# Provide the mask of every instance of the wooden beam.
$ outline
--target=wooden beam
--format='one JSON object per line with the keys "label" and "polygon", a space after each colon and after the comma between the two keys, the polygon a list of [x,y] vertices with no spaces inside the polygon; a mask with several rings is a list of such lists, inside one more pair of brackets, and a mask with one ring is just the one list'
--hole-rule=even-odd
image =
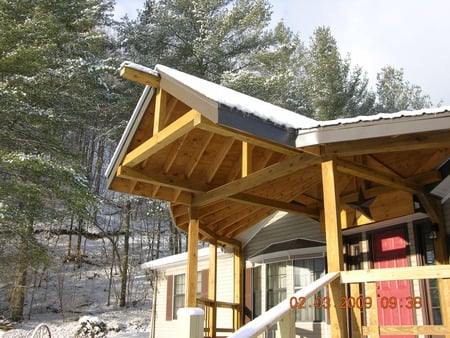
{"label": "wooden beam", "polygon": [[241,173],[241,177],[245,177],[249,175],[253,170],[253,152],[254,146],[251,144],[243,140],[242,145],[242,154]]}
{"label": "wooden beam", "polygon": [[336,166],[337,170],[343,173],[351,175],[362,178],[366,180],[378,183],[394,189],[398,189],[406,191],[412,193],[421,193],[423,188],[419,185],[406,179],[404,179],[396,175],[378,171],[368,167],[345,160],[340,159],[336,161]]}
{"label": "wooden beam", "polygon": [[200,113],[194,110],[190,110],[190,111],[150,138],[137,147],[126,155],[123,161],[122,165],[131,167],[135,166],[157,152],[192,130],[201,123],[202,117]]}
{"label": "wooden beam", "polygon": [[[377,329],[379,335],[403,335],[401,336],[410,335],[427,335],[425,336],[443,335],[448,336],[450,333],[450,328],[444,325],[427,325],[413,326],[404,325],[400,326],[382,326]],[[369,327],[363,326],[363,335],[368,335],[372,338],[372,335],[370,335]]]}
{"label": "wooden beam", "polygon": [[233,325],[233,329],[236,330],[240,328],[243,323],[244,297],[243,293],[244,285],[243,272],[244,274],[244,263],[243,252],[241,247],[234,249],[234,284],[234,303],[238,305],[234,312]]}
{"label": "wooden beam", "polygon": [[[337,190],[337,174],[336,165],[333,159],[322,163],[322,183],[323,189],[324,207],[326,234],[327,259],[328,273],[333,272],[339,272],[344,270],[344,259],[342,233],[342,229],[340,219],[340,210],[339,193]],[[330,323],[331,335],[334,337],[343,337],[347,335],[347,325],[346,312],[339,309],[338,305],[341,299],[342,295],[345,295],[345,287],[339,280],[335,280],[329,284],[328,290],[331,302],[330,313]]]}
{"label": "wooden beam", "polygon": [[163,186],[175,189],[181,189],[185,191],[192,192],[201,192],[206,190],[208,188],[205,186],[194,186],[190,181],[166,174],[160,174],[153,172],[151,174],[147,174],[140,170],[123,166],[119,166],[116,176],[119,177],[146,183]]}
{"label": "wooden beam", "polygon": [[157,133],[164,128],[164,121],[166,120],[167,108],[166,103],[167,105],[167,92],[160,88],[157,89],[155,104],[155,111],[154,118],[153,135],[159,134]]}
{"label": "wooden beam", "polygon": [[209,253],[209,260],[208,283],[208,299],[212,301],[214,305],[208,308],[209,313],[208,316],[209,327],[208,328],[209,333],[209,337],[216,337],[217,315],[217,308],[216,304],[217,296],[217,244],[210,244],[209,247],[210,252]]}
{"label": "wooden beam", "polygon": [[195,218],[191,218],[189,222],[188,233],[187,271],[186,280],[186,296],[185,303],[186,307],[197,307],[197,281],[198,259],[198,252],[199,230],[199,220]]}
{"label": "wooden beam", "polygon": [[231,137],[226,137],[217,153],[215,158],[210,165],[207,174],[207,182],[210,183],[213,179],[223,161],[230,150],[235,140]]}
{"label": "wooden beam", "polygon": [[377,295],[377,287],[375,282],[371,282],[365,284],[366,295],[371,301],[372,306],[367,309],[366,312],[368,316],[368,323],[367,332],[364,332],[364,326],[363,329],[363,333],[370,336],[370,338],[379,338],[380,336],[378,312]]}
{"label": "wooden beam", "polygon": [[299,204],[284,202],[272,199],[261,197],[254,195],[244,193],[240,193],[231,196],[227,199],[246,204],[257,205],[294,213],[308,217],[319,219],[320,217],[320,213],[318,209],[309,208]]}
{"label": "wooden beam", "polygon": [[374,282],[380,281],[403,280],[428,279],[450,278],[450,265],[426,265],[428,266],[406,267],[376,269],[359,270],[345,271],[341,271],[341,282],[346,284],[349,283]]}
{"label": "wooden beam", "polygon": [[143,84],[156,88],[159,88],[160,84],[160,79],[159,75],[155,72],[149,73],[137,68],[132,66],[132,64],[125,64],[120,68],[120,76],[126,79]]}
{"label": "wooden beam", "polygon": [[320,158],[312,157],[306,154],[297,154],[297,155],[252,173],[247,176],[225,184],[202,194],[199,194],[193,198],[193,206],[201,206],[209,204],[219,200],[256,187],[268,181],[287,175],[311,165],[320,163]]}
{"label": "wooden beam", "polygon": [[211,242],[216,242],[219,244],[227,245],[232,247],[233,248],[240,248],[242,244],[241,243],[241,242],[237,240],[232,238],[228,238],[215,233],[204,226],[200,224],[199,227],[199,232],[204,236],[210,239]]}

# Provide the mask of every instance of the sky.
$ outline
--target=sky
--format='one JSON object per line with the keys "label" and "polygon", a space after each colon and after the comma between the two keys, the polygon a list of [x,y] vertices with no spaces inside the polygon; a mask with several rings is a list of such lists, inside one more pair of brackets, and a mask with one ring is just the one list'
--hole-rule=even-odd
{"label": "sky", "polygon": [[[450,105],[450,27],[448,23],[448,16],[450,12],[450,1],[445,0],[271,0],[273,13],[272,18],[274,22],[282,21],[295,32],[299,33],[301,40],[308,43],[315,28],[319,26],[329,26],[336,40],[342,56],[350,55],[352,66],[360,65],[367,73],[372,89],[375,89],[376,75],[382,68],[388,65],[403,69],[406,80],[421,87],[424,93],[429,94],[434,104]],[[144,0],[117,0],[115,15],[117,19],[126,14],[133,19],[144,4]]]}

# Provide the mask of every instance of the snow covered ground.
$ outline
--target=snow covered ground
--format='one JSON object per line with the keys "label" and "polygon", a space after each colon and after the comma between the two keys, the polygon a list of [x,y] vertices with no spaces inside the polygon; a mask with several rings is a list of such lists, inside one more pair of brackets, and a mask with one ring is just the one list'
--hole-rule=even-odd
{"label": "snow covered ground", "polygon": [[[85,262],[80,269],[76,268],[73,262],[64,262],[64,252],[67,246],[66,240],[48,244],[53,250],[55,259],[51,267],[30,276],[30,280],[24,312],[26,319],[30,314],[30,320],[25,320],[20,323],[12,323],[14,329],[4,332],[0,331],[0,337],[4,338],[17,337],[30,337],[33,330],[41,323],[47,324],[50,329],[52,337],[76,337],[81,325],[78,321],[82,316],[93,316],[102,320],[106,325],[107,331],[106,335],[98,335],[94,337],[148,337],[150,328],[152,290],[149,278],[140,267],[141,260],[135,251],[131,256],[130,260],[127,308],[119,308],[118,301],[120,290],[120,274],[117,266],[111,269],[110,249],[107,242],[100,240],[87,240],[83,242]],[[7,316],[5,288],[0,285],[0,306],[0,315]],[[110,286],[109,278],[112,271],[113,278]],[[111,305],[107,306],[108,292]]]}
{"label": "snow covered ground", "polygon": [[[108,331],[104,337],[149,337],[150,313],[150,308],[147,307],[143,308],[132,308],[125,310],[112,310],[103,312],[95,315],[106,323]],[[2,334],[0,330],[0,337],[5,338],[22,338],[29,337],[36,326],[41,323],[45,323],[50,329],[52,337],[63,338],[68,337],[76,337],[80,325],[78,321],[79,317],[75,316],[62,320],[60,315],[52,314],[43,314],[35,317],[35,319],[18,324],[14,324],[15,329],[7,331]]]}

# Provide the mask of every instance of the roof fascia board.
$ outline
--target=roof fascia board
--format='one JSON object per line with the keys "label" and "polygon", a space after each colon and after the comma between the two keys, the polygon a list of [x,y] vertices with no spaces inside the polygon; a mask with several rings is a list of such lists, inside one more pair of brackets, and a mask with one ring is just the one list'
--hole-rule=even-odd
{"label": "roof fascia board", "polygon": [[408,117],[370,122],[363,122],[318,128],[313,130],[299,130],[296,142],[296,147],[302,147],[336,142],[360,140],[364,139],[382,137],[393,136],[423,132],[444,130],[449,129],[450,123],[450,115],[440,117],[436,116],[426,116],[421,118],[415,117]]}
{"label": "roof fascia board", "polygon": [[217,124],[218,118],[218,103],[197,92],[175,79],[164,73],[160,71],[159,72],[161,76],[160,88],[164,90],[193,109],[199,112],[208,119]]}
{"label": "roof fascia board", "polygon": [[237,110],[221,105],[218,110],[218,123],[242,131],[288,146],[293,147],[295,146],[296,130],[277,126],[266,122],[250,114],[244,114]]}
{"label": "roof fascia board", "polygon": [[121,162],[125,156],[128,148],[131,142],[132,138],[136,131],[140,123],[142,118],[147,110],[150,103],[153,98],[155,91],[151,86],[145,86],[142,94],[137,104],[121,138],[118,145],[106,170],[105,175],[107,179],[107,188],[109,188],[117,170]]}

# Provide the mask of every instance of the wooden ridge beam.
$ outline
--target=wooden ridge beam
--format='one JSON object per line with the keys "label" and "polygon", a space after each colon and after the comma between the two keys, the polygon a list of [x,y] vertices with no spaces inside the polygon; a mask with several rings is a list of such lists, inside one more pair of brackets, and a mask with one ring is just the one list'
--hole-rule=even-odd
{"label": "wooden ridge beam", "polygon": [[200,113],[194,110],[191,110],[149,139],[144,142],[126,155],[122,164],[124,166],[132,167],[135,166],[157,152],[192,130],[202,122],[202,117]]}
{"label": "wooden ridge beam", "polygon": [[144,69],[145,67],[138,68],[133,66],[133,64],[128,63],[124,63],[120,69],[120,76],[126,79],[143,84],[156,88],[159,88],[160,84],[160,78],[155,71],[149,72],[145,72]]}
{"label": "wooden ridge beam", "polygon": [[321,158],[317,157],[313,157],[306,154],[302,153],[252,173],[247,176],[225,184],[202,194],[198,194],[192,199],[193,206],[202,206],[239,193],[256,187],[268,181],[282,177],[304,168],[321,162]]}
{"label": "wooden ridge beam", "polygon": [[395,189],[403,190],[412,193],[422,193],[422,186],[406,179],[404,179],[396,175],[378,171],[368,167],[348,161],[340,159],[336,159],[336,165],[339,172],[351,175],[362,178],[366,180],[378,183],[386,186]]}

